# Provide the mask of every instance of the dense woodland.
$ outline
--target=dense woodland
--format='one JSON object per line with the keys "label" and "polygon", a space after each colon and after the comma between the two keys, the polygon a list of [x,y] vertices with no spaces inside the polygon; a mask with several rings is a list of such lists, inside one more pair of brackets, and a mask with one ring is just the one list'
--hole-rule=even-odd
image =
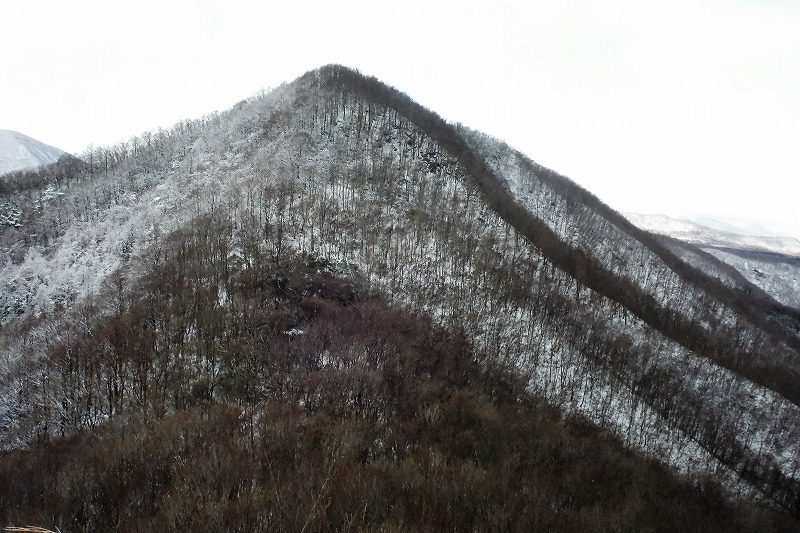
{"label": "dense woodland", "polygon": [[[434,327],[429,319],[392,308],[368,295],[364,288],[326,270],[325,265],[305,257],[264,258],[264,263],[231,274],[223,271],[218,245],[229,237],[225,227],[207,221],[192,232],[173,235],[165,242],[164,258],[137,287],[135,301],[121,301],[114,315],[89,322],[89,330],[53,350],[51,362],[65,407],[31,450],[9,453],[0,459],[0,486],[4,487],[0,517],[4,524],[43,523],[63,531],[194,529],[235,531],[376,529],[623,530],[665,530],[681,527],[698,531],[788,529],[793,522],[764,506],[731,506],[710,479],[680,480],[663,467],[623,448],[621,443],[582,418],[561,418],[560,412],[529,392],[517,374],[474,348],[467,335]],[[220,280],[227,290],[222,306],[218,294]]]}
{"label": "dense woodland", "polygon": [[[699,530],[789,528],[800,511],[799,340],[788,321],[775,321],[767,300],[756,300],[682,263],[662,245],[635,230],[593,197],[488,139],[446,122],[393,89],[341,67],[328,67],[218,114],[83,155],[83,160],[9,178],[0,190],[8,216],[0,234],[3,251],[0,423],[2,487],[1,519],[78,529],[238,524],[240,529],[440,528],[479,529],[662,529],[696,524]],[[508,175],[510,160],[528,189],[523,195]]]}

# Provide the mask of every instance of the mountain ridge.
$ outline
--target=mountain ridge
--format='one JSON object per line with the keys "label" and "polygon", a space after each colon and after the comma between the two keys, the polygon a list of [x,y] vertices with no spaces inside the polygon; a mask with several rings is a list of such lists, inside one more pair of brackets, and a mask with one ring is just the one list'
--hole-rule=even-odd
{"label": "mountain ridge", "polygon": [[[497,186],[501,181],[483,160],[475,156],[457,132],[435,113],[426,110],[412,101],[405,95],[382,84],[375,78],[363,77],[354,72],[345,69],[329,78],[335,83],[339,83],[343,77],[356,76],[349,81],[358,80],[369,85],[363,90],[368,97],[381,96],[389,106],[404,109],[409,106],[408,118],[417,124],[421,122],[425,131],[442,144],[455,158],[459,159],[479,186],[489,202],[505,219],[509,220],[538,246],[549,249],[551,259],[593,288],[609,296],[604,286],[609,273],[601,273],[596,280],[585,277],[591,272],[603,272],[599,264],[581,271],[572,268],[590,259],[580,250],[567,250],[565,257],[561,257],[564,248],[558,249],[562,240],[539,219],[532,218],[527,210],[511,195],[506,194]],[[700,271],[685,271],[686,265],[660,244],[646,236],[640,229],[599,200],[593,194],[554,172],[538,166],[532,167],[541,173],[539,177],[566,189],[573,201],[592,205],[614,224],[648,246],[674,269],[680,268],[686,279],[693,283],[713,284],[716,280],[707,277]],[[636,297],[628,299],[625,291],[621,291],[611,298],[625,298],[629,308],[636,309]],[[795,346],[800,348],[800,343],[797,338],[788,337]],[[534,164],[522,156],[523,161],[528,165]],[[800,396],[795,395],[795,401],[800,400]],[[696,282],[695,276],[701,276]]]}
{"label": "mountain ridge", "polygon": [[[262,284],[274,284],[282,298],[298,290],[280,274],[281,266],[298,260],[324,271],[354,272],[374,292],[415,311],[429,314],[446,327],[466,329],[475,343],[528,378],[528,386],[568,412],[582,413],[635,447],[687,472],[712,468],[729,486],[756,492],[788,509],[797,499],[797,405],[784,400],[795,397],[796,341],[753,300],[737,301],[735,292],[692,268],[585,191],[495,141],[446,122],[396,90],[344,67],[330,66],[310,72],[270,94],[244,101],[228,112],[177,125],[172,131],[140,137],[125,145],[95,150],[90,162],[55,177],[51,184],[64,195],[38,201],[45,208],[29,209],[25,195],[7,197],[20,205],[20,225],[3,228],[2,241],[17,258],[3,265],[2,279],[16,288],[4,296],[3,342],[29,376],[77,383],[73,393],[84,400],[63,402],[57,389],[26,387],[40,405],[63,406],[20,421],[7,413],[29,412],[24,400],[0,410],[0,432],[25,439],[63,427],[94,427],[126,402],[145,395],[144,412],[154,400],[132,370],[135,360],[123,359],[126,378],[108,376],[123,392],[108,398],[63,355],[85,353],[84,329],[96,332],[90,344],[110,358],[119,342],[94,321],[126,313],[125,295],[152,266],[210,268],[196,283],[213,314],[225,310],[235,285],[255,273],[253,265],[269,265]],[[169,331],[211,371],[218,357],[208,348],[226,342],[187,309],[144,325],[163,343],[158,331]],[[218,378],[182,369],[187,375],[176,391]],[[180,305],[183,283],[177,272],[168,305]],[[188,264],[189,250],[202,246],[208,259]],[[55,321],[62,310],[75,306],[74,324]],[[60,368],[63,377],[47,374],[48,363]],[[13,378],[3,386],[7,392],[21,384]],[[178,244],[175,251],[165,244],[165,233]],[[786,429],[779,420],[795,421]]]}
{"label": "mountain ridge", "polygon": [[710,226],[688,220],[674,218],[664,215],[649,215],[624,212],[624,216],[640,228],[657,233],[700,245],[775,253],[800,257],[800,240],[794,237],[774,235],[751,234],[715,229]]}

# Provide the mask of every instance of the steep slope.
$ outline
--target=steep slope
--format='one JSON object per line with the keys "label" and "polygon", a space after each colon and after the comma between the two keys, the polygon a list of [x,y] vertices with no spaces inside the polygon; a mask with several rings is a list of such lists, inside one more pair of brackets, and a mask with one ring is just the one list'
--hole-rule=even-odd
{"label": "steep slope", "polygon": [[685,262],[649,234],[642,231],[569,180],[533,163],[524,156],[485,136],[468,131],[477,150],[486,155],[507,195],[502,205],[519,204],[512,218],[533,228],[528,236],[577,279],[626,307],[667,336],[687,347],[780,392],[796,403],[800,402],[800,343],[793,330],[771,316],[759,301],[746,299],[720,281]]}
{"label": "steep slope", "polygon": [[[204,316],[195,339],[187,339],[182,355],[211,375],[203,359],[194,357],[213,330],[225,331],[215,377],[200,380],[174,356],[151,354],[165,371],[142,392],[140,377],[132,381],[147,402],[166,396],[176,398],[180,407],[158,418],[125,409],[124,393],[114,393],[112,418],[93,432],[85,431],[0,458],[0,514],[2,523],[46,524],[57,530],[137,531],[198,529],[215,531],[356,530],[648,530],[675,528],[712,531],[781,529],[793,525],[787,518],[758,505],[726,503],[708,482],[697,488],[643,457],[624,450],[617,441],[579,418],[560,419],[559,413],[525,391],[526,384],[471,347],[468,337],[437,328],[429,320],[369,299],[353,281],[287,255],[280,268],[269,257],[229,276],[224,306],[211,308],[203,290],[222,257],[213,260],[215,241],[194,238],[227,232],[223,223],[167,237],[164,249],[186,244],[183,270],[166,261],[152,269],[125,310],[94,325],[94,338],[73,339],[66,348],[73,351],[76,381],[90,368],[92,346],[128,339],[115,358],[118,379],[155,344],[169,344],[181,307]],[[153,331],[153,323],[174,324]],[[182,276],[185,289],[174,290]],[[111,372],[111,359],[100,372]]]}
{"label": "steep slope", "polygon": [[0,129],[0,175],[21,170],[33,169],[57,162],[65,153],[60,149],[47,145],[20,133],[13,131]]}
{"label": "steep slope", "polygon": [[[544,397],[564,413],[584,415],[633,447],[689,475],[711,475],[740,495],[757,495],[795,513],[800,499],[800,411],[797,406],[797,339],[762,312],[758,304],[695,269],[576,186],[494,140],[449,124],[394,89],[342,67],[326,67],[230,110],[93,153],[89,165],[72,167],[36,189],[10,190],[3,200],[19,209],[18,223],[2,227],[2,242],[7,244],[2,279],[4,373],[0,385],[0,432],[6,448],[101,425],[130,408],[157,417],[181,408],[183,393],[154,395],[164,379],[164,360],[185,374],[178,382],[189,390],[216,383],[231,336],[208,326],[202,317],[225,310],[237,280],[266,262],[276,271],[258,281],[288,290],[280,268],[299,257],[306,265],[359,278],[366,290],[415,313],[427,314],[448,331],[465,331],[480,353],[521,376],[530,393]],[[181,295],[187,279],[195,279],[190,252],[201,244],[212,270],[201,276],[204,313],[185,303],[163,315],[156,304],[140,306],[152,341],[131,351],[115,336],[98,335],[97,322],[126,311],[143,278],[159,284],[171,277],[147,277],[153,266],[174,269],[174,281],[161,290]],[[166,235],[177,235],[178,245],[167,245]]]}
{"label": "steep slope", "polygon": [[710,247],[703,250],[737,269],[749,282],[763,290],[777,301],[800,311],[800,255],[785,255],[768,252],[761,252],[722,247]]}

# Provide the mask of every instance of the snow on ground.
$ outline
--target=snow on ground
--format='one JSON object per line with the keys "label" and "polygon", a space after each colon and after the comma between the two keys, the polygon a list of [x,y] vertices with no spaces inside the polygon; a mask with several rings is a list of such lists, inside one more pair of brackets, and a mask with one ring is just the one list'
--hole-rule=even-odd
{"label": "snow on ground", "polygon": [[[327,242],[325,252],[368,274],[371,285],[387,294],[399,294],[398,300],[413,309],[424,311],[446,325],[454,319],[468,330],[479,347],[500,346],[497,353],[500,358],[510,357],[520,371],[529,376],[531,389],[561,406],[565,412],[583,414],[620,437],[631,446],[656,456],[689,476],[715,471],[736,492],[748,492],[747,485],[702,447],[634,394],[631,390],[597,365],[589,363],[560,332],[541,325],[537,307],[495,303],[480,283],[481,269],[473,262],[455,265],[442,249],[444,244],[429,235],[424,242],[408,243],[408,249],[414,251],[405,258],[418,257],[417,261],[405,261],[400,267],[402,289],[398,292],[393,280],[376,272],[373,264],[344,243]],[[653,359],[652,364],[694,379],[684,384],[686,392],[722,413],[734,413],[741,445],[758,454],[762,448],[773,450],[779,468],[788,476],[798,476],[799,437],[794,426],[785,435],[780,420],[800,418],[797,408],[770,390],[758,387],[740,376],[727,371],[665,339],[659,339],[663,350]],[[636,320],[628,318],[625,322],[616,321],[617,332],[645,345],[659,334]],[[469,280],[470,299],[492,306],[491,312],[465,310],[456,318],[453,312],[466,301],[461,297],[465,279]],[[483,224],[477,229],[476,238],[480,239],[493,229],[502,234],[503,222],[485,209],[477,215]],[[437,184],[445,198],[467,198],[469,193],[455,178]],[[347,200],[333,188],[325,192],[341,212],[348,212]],[[309,250],[311,234],[305,234],[294,244],[301,249]],[[402,206],[396,205],[398,210],[387,224],[400,228],[402,220],[396,217]],[[500,256],[508,256],[508,250],[500,250]],[[409,275],[404,269],[417,270]],[[313,152],[305,155],[312,159]]]}
{"label": "snow on ground", "polygon": [[[670,268],[659,255],[612,218],[598,213],[585,201],[573,198],[572,194],[557,184],[557,180],[549,181],[541,178],[547,171],[501,142],[486,135],[466,129],[462,132],[474,150],[481,154],[515,199],[549,227],[562,241],[580,249],[601,263],[608,272],[632,279],[643,292],[650,295],[665,308],[686,309],[686,302],[709,301],[709,294],[702,288],[686,282],[681,276]],[[697,323],[707,325],[711,331],[721,326],[737,327],[737,314],[725,304],[717,306],[716,310],[693,309]]]}
{"label": "snow on ground", "polygon": [[734,250],[703,247],[705,251],[737,269],[747,280],[760,288],[776,300],[786,305],[800,309],[800,257],[780,256],[763,253],[751,253]]}
{"label": "snow on ground", "polygon": [[[346,234],[335,240],[321,238],[318,227],[292,236],[291,242],[298,251],[317,254],[353,268],[375,288],[416,311],[426,312],[444,323],[457,323],[472,333],[479,347],[496,346],[498,358],[511,358],[530,378],[530,389],[561,405],[565,413],[581,413],[610,430],[630,445],[666,461],[684,473],[722,472],[734,490],[744,490],[715,458],[639,398],[628,387],[577,352],[561,331],[543,324],[533,303],[523,306],[492,299],[485,268],[473,260],[458,263],[449,249],[453,240],[436,237],[435,232],[415,234],[403,225],[403,204],[374,203],[383,209],[379,224],[398,252],[382,266],[368,256],[363,234]],[[365,214],[353,212],[351,193],[329,174],[329,138],[335,138],[347,148],[353,109],[340,112],[338,124],[324,132],[312,132],[318,140],[303,146],[302,164],[297,163],[295,133],[290,130],[272,143],[259,144],[259,129],[250,125],[259,112],[275,102],[280,93],[242,113],[225,115],[193,143],[187,155],[159,177],[161,182],[100,213],[93,223],[76,223],[61,236],[49,254],[32,249],[21,264],[6,264],[0,278],[22,284],[30,291],[14,290],[11,294],[28,294],[24,306],[32,312],[51,311],[63,292],[73,293],[63,298],[75,300],[98,291],[104,278],[121,264],[120,245],[133,235],[132,256],[143,253],[157,238],[211,208],[220,199],[237,199],[246,194],[252,180],[272,180],[264,171],[310,179],[331,176],[331,186],[317,186],[315,191],[331,210],[326,216],[355,222]],[[756,389],[750,383],[663,341],[664,351],[652,362],[697,378],[685,386],[705,400],[718,393],[718,407],[740,415],[745,444],[770,449],[786,474],[796,476],[800,437],[778,431],[780,420],[799,418],[793,407],[770,391]],[[427,185],[460,207],[449,214],[454,220],[481,221],[468,236],[489,243],[499,262],[510,255],[499,244],[507,225],[486,208],[459,180],[456,174],[428,174]],[[415,161],[400,161],[404,153],[388,141],[368,157],[365,167],[378,167],[388,159],[390,168],[425,164],[419,158],[420,150]],[[635,321],[615,322],[614,328],[638,342],[655,333]],[[557,211],[545,207],[539,210],[562,237],[571,232]],[[407,208],[413,208],[418,185],[406,178]],[[644,256],[646,251],[627,241],[617,253]],[[11,390],[23,390],[21,383],[8,383],[4,401],[18,400]],[[357,167],[338,169],[356,175]],[[13,404],[0,409],[13,414]],[[573,294],[568,279],[565,294]],[[531,248],[530,260],[538,259]],[[373,235],[375,227],[363,229]]]}

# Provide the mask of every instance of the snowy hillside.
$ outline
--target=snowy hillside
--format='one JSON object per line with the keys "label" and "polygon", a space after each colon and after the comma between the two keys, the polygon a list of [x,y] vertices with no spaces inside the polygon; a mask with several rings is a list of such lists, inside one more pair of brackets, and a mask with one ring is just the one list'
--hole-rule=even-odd
{"label": "snowy hillside", "polygon": [[34,169],[58,161],[65,153],[60,149],[47,145],[20,133],[13,131],[0,129],[0,175],[21,170]]}
{"label": "snowy hillside", "polygon": [[[800,407],[798,339],[767,318],[759,302],[691,266],[649,234],[639,230],[587,192],[494,139],[451,124],[378,81],[334,65],[310,73],[267,94],[245,100],[232,109],[96,151],[89,161],[36,190],[10,194],[4,199],[18,216],[0,228],[0,442],[7,450],[97,427],[130,408],[146,417],[161,417],[201,400],[233,405],[232,371],[253,363],[247,396],[249,420],[265,420],[275,391],[289,391],[294,406],[311,411],[317,399],[314,387],[299,395],[297,383],[315,383],[333,365],[328,345],[309,347],[315,358],[291,371],[286,382],[263,383],[272,361],[258,357],[281,351],[264,344],[261,331],[270,328],[299,345],[309,341],[293,315],[278,309],[293,293],[286,265],[300,264],[327,279],[344,272],[388,303],[434,319],[438,326],[466,335],[478,351],[517,373],[527,389],[566,415],[587,418],[626,444],[688,476],[712,476],[736,494],[759,495],[786,509],[800,501]],[[276,293],[267,300],[237,301],[232,295],[248,286],[272,287]],[[237,337],[251,325],[260,344]],[[235,325],[213,322],[228,311]],[[118,333],[128,324],[136,338]],[[355,345],[344,361],[364,351]],[[343,405],[363,397],[357,390]]]}
{"label": "snowy hillside", "polygon": [[[748,282],[762,290],[777,301],[800,310],[800,240],[789,237],[752,235],[722,231],[685,220],[677,219],[662,215],[645,215],[626,213],[625,216],[633,223],[643,229],[697,246],[702,250],[736,269]],[[705,259],[687,249],[670,246],[673,251],[695,266],[714,273],[716,277],[724,276],[719,268],[709,264]]]}

